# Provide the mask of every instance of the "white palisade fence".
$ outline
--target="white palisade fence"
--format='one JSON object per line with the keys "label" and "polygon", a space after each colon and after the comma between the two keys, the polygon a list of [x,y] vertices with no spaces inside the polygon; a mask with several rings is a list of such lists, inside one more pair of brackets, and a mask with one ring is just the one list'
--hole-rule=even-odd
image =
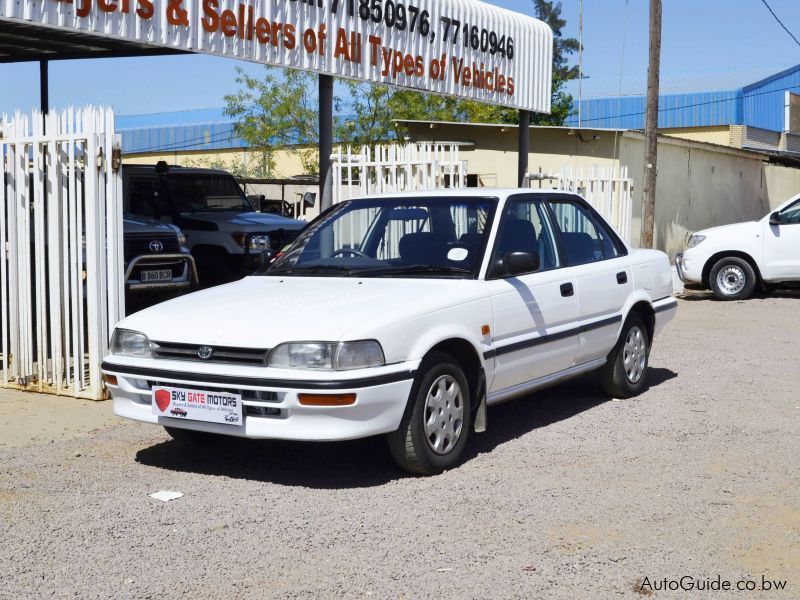
{"label": "white palisade fence", "polygon": [[530,186],[535,189],[544,187],[566,191],[580,195],[608,221],[619,235],[628,243],[631,239],[632,197],[633,181],[628,175],[628,169],[626,165],[618,169],[593,166],[587,169],[563,166],[558,174],[529,174]]}
{"label": "white palisade fence", "polygon": [[109,108],[83,108],[2,117],[0,143],[3,179],[0,183],[0,319],[0,386],[95,399],[105,396],[99,365],[108,348],[109,333],[124,313],[121,183],[119,168],[119,137],[114,134],[114,114]]}
{"label": "white palisade fence", "polygon": [[414,144],[390,144],[371,147],[365,146],[356,151],[350,147],[339,147],[332,156],[333,194],[333,204],[361,195],[409,191],[428,190],[444,187],[462,188],[466,186],[467,162],[459,158],[459,145],[452,143],[418,143]]}

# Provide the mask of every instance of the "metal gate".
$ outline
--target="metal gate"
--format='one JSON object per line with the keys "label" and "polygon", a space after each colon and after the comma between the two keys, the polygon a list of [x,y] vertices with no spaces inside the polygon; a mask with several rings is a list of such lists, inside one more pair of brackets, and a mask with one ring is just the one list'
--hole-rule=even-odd
{"label": "metal gate", "polygon": [[120,138],[114,134],[114,115],[110,109],[88,107],[61,111],[3,116],[0,133],[0,156],[3,178],[0,182],[0,258],[0,358],[2,369],[0,386],[94,399],[105,397],[99,365],[108,348],[109,333],[124,313],[120,155]]}
{"label": "metal gate", "polygon": [[466,186],[467,160],[460,160],[458,143],[418,143],[414,144],[390,144],[371,147],[365,146],[356,151],[349,147],[339,147],[332,156],[333,194],[333,204],[356,196],[377,193],[428,190],[444,187],[460,188]]}

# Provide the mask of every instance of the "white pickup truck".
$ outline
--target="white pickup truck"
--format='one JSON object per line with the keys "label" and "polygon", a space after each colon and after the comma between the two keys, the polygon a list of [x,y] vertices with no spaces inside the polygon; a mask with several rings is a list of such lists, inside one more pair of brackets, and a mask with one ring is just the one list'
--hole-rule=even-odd
{"label": "white pickup truck", "polygon": [[477,189],[366,197],[338,203],[315,220],[263,270],[240,281],[186,296],[131,315],[118,324],[102,369],[118,416],[164,426],[174,438],[187,442],[205,442],[220,435],[315,441],[344,440],[386,433],[394,459],[407,471],[429,475],[457,465],[471,431],[486,428],[486,407],[595,370],[606,394],[619,398],[637,395],[645,385],[651,342],[676,311],[668,256],[656,250],[635,250],[625,244],[586,202],[575,195],[550,191]]}
{"label": "white pickup truck", "polygon": [[679,277],[687,287],[710,288],[720,300],[736,300],[748,298],[758,288],[769,291],[779,284],[800,281],[800,194],[789,200],[758,221],[739,223],[699,231],[692,235],[684,252],[676,255],[676,265]]}

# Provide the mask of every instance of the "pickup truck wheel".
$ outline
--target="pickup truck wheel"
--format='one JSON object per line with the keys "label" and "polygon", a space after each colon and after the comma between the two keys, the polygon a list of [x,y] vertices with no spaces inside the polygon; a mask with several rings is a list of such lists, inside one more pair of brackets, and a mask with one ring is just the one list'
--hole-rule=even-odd
{"label": "pickup truck wheel", "polygon": [[633,313],[628,318],[624,325],[620,336],[616,344],[608,356],[606,364],[598,371],[602,390],[612,398],[628,398],[638,395],[644,386],[649,362],[650,342],[645,324],[639,314]]}
{"label": "pickup truck wheel", "polygon": [[174,440],[185,445],[206,445],[218,443],[222,438],[222,436],[211,433],[172,427],[164,426],[165,432]]}
{"label": "pickup truck wheel", "polygon": [[432,353],[422,362],[410,395],[409,403],[399,429],[388,435],[388,443],[392,456],[401,468],[411,473],[427,475],[438,474],[459,464],[470,431],[472,414],[469,387],[462,369],[450,355],[442,353]]}
{"label": "pickup truck wheel", "polygon": [[710,271],[709,280],[712,291],[719,300],[736,300],[745,299],[751,296],[756,286],[756,275],[754,269],[746,260],[736,257],[725,257],[716,262]]}

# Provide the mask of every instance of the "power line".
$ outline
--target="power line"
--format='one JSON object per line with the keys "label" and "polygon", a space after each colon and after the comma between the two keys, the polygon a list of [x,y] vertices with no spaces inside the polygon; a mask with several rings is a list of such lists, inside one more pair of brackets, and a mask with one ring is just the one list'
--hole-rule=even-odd
{"label": "power line", "polygon": [[766,7],[778,23],[794,41],[800,47],[800,41],[787,27],[781,20],[767,2],[766,0],[762,0],[762,2]]}

